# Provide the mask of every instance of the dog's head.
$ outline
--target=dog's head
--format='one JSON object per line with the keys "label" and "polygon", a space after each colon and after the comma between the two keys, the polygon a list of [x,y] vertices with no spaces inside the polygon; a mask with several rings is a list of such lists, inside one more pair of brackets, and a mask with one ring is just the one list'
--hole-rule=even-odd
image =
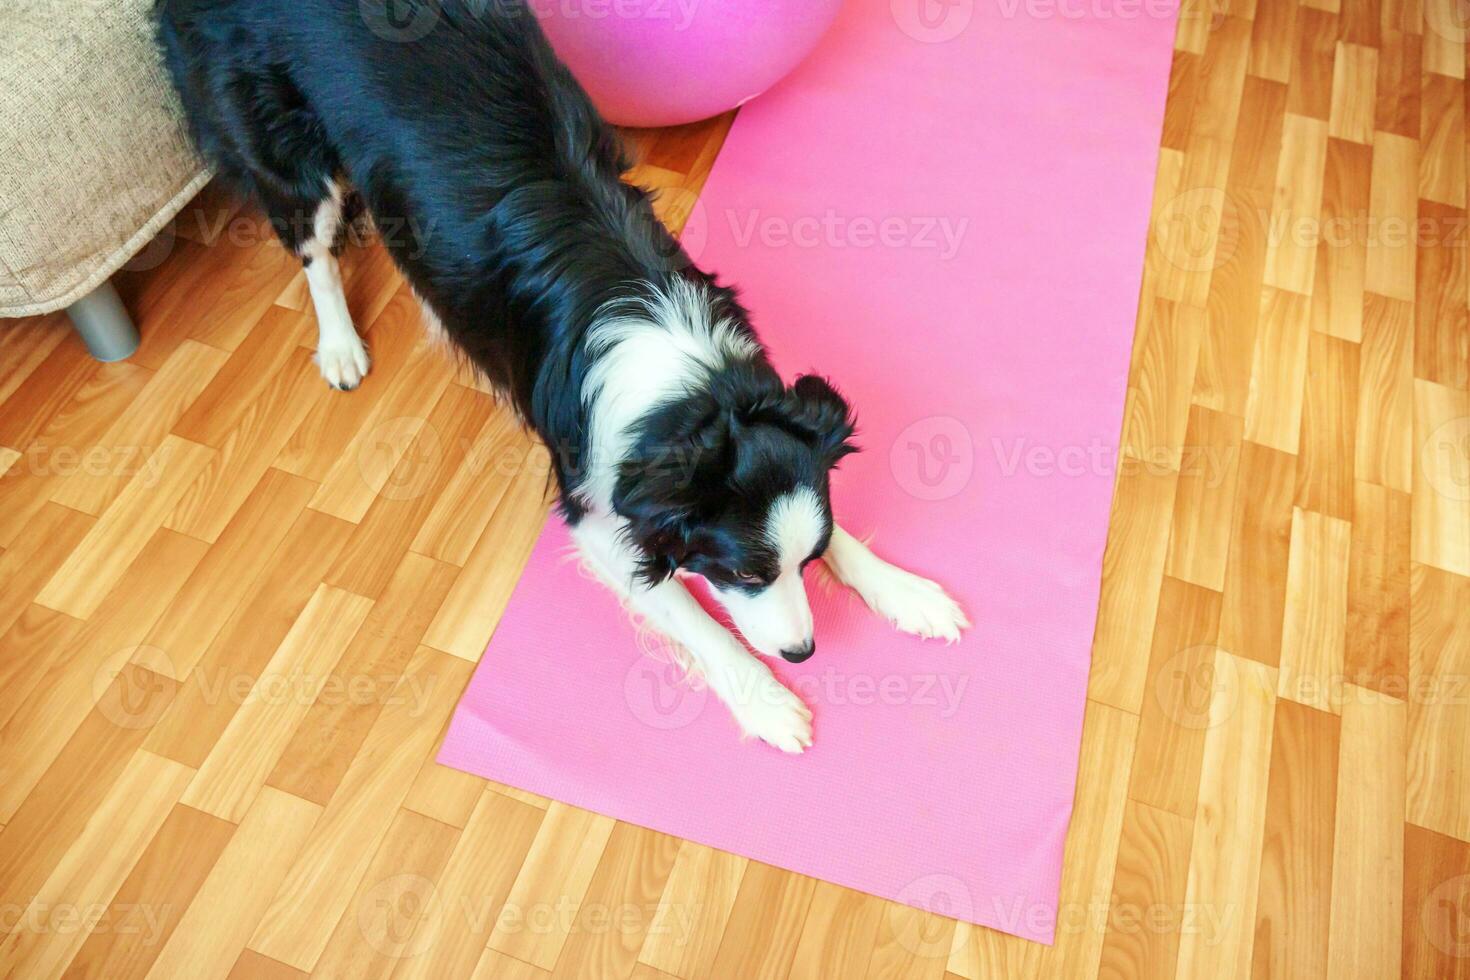
{"label": "dog's head", "polygon": [[739,377],[662,407],[643,422],[634,450],[622,463],[614,497],[615,510],[626,519],[631,542],[641,551],[643,577],[655,583],[682,569],[705,577],[749,644],[760,653],[800,663],[814,653],[812,618],[803,579],[803,569],[825,552],[833,528],[828,475],[839,460],[856,449],[850,441],[854,428],[849,406],[825,379],[807,374],[781,391],[743,391]]}

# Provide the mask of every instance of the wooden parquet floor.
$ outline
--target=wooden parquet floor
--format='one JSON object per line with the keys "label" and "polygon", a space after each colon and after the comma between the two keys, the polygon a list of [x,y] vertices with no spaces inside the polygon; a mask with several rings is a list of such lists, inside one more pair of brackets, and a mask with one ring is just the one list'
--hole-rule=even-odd
{"label": "wooden parquet floor", "polygon": [[[696,846],[442,768],[431,761],[446,722],[512,588],[545,509],[541,453],[490,396],[421,339],[415,306],[379,246],[354,247],[344,260],[350,304],[374,351],[374,372],[356,394],[330,392],[310,364],[315,328],[299,270],[249,213],[209,191],[119,280],[145,339],[129,362],[95,364],[55,315],[0,326],[0,975],[19,977],[771,977],[1470,978],[1470,319],[1467,315],[1466,13],[1450,0],[1191,0],[1177,38],[1138,324],[1057,944],[1049,949]],[[688,213],[729,122],[637,135],[640,182],[667,189],[663,216],[677,226]]]}

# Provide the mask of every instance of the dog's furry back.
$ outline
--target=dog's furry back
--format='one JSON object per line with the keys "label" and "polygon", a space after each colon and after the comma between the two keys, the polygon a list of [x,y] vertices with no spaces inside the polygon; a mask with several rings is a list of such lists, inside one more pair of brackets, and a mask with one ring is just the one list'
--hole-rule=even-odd
{"label": "dog's furry back", "polygon": [[443,323],[453,342],[500,388],[558,455],[564,503],[578,480],[574,461],[587,450],[581,380],[589,369],[588,333],[605,304],[676,276],[697,279],[719,303],[738,311],[733,295],[694,270],[656,219],[646,195],[618,179],[628,163],[618,138],[551,50],[533,16],[519,0],[442,0],[433,29],[416,40],[397,40],[365,21],[358,0],[159,0],[160,39],[201,148],[233,183],[259,198],[276,220],[296,202],[312,200],[335,174],[343,175],[363,196],[401,270]]}

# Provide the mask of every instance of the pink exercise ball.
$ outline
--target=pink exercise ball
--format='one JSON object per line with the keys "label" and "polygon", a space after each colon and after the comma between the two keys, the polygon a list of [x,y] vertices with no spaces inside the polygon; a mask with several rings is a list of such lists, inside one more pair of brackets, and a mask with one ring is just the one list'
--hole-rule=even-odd
{"label": "pink exercise ball", "polygon": [[587,90],[606,119],[617,125],[647,127],[681,124],[713,116],[737,106],[762,93],[792,70],[813,48],[832,23],[843,0],[529,0],[553,46]]}

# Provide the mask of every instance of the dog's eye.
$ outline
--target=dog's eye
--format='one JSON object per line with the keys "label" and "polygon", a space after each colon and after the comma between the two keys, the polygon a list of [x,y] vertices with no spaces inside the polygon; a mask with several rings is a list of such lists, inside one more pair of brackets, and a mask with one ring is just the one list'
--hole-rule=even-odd
{"label": "dog's eye", "polygon": [[736,582],[742,585],[762,587],[768,584],[766,579],[762,575],[751,573],[735,573],[734,578]]}

